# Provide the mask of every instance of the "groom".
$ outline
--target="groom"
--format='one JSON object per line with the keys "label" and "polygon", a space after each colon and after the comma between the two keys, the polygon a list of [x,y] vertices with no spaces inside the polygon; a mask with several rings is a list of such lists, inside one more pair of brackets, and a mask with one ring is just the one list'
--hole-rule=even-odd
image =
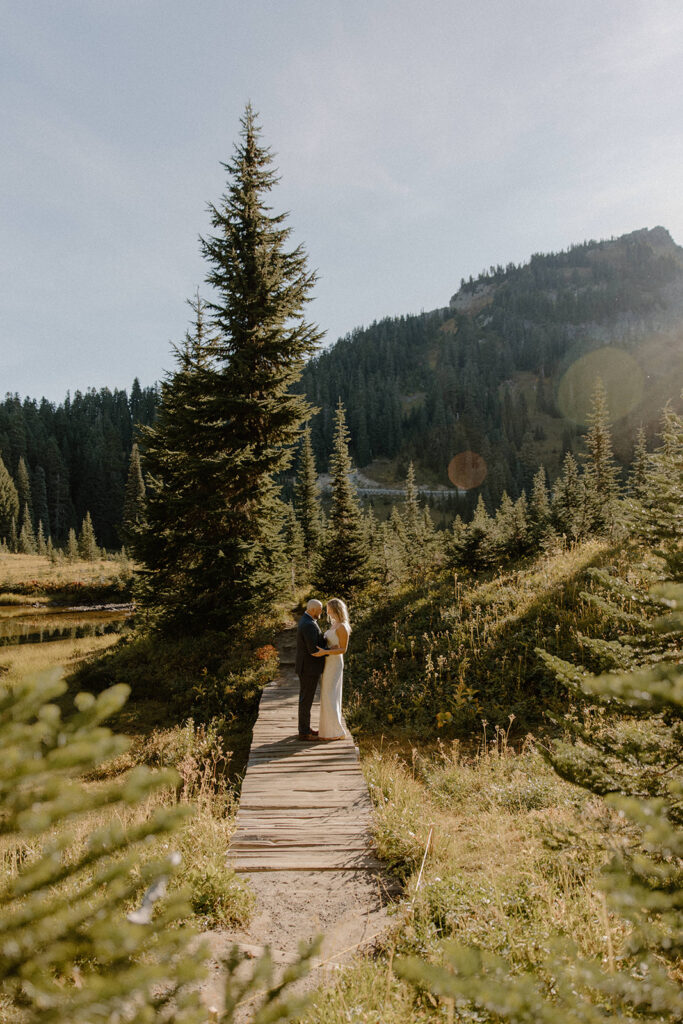
{"label": "groom", "polygon": [[298,736],[300,741],[315,741],[318,737],[318,732],[310,728],[311,709],[318,683],[323,671],[325,658],[313,656],[318,648],[328,646],[317,623],[324,607],[320,601],[313,599],[307,603],[306,610],[298,623],[295,670],[300,682],[298,721]]}

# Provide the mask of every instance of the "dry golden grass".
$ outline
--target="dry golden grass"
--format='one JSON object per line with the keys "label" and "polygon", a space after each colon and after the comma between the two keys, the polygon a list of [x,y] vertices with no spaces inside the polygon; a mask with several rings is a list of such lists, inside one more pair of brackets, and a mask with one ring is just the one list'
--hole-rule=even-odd
{"label": "dry golden grass", "polygon": [[[224,927],[245,922],[251,911],[254,897],[227,865],[225,856],[234,827],[236,803],[226,775],[227,759],[219,732],[212,726],[195,725],[191,719],[183,724],[169,721],[168,706],[158,702],[129,703],[118,717],[118,732],[122,725],[132,741],[129,750],[82,780],[83,787],[89,790],[110,785],[140,764],[175,768],[180,779],[176,787],[157,792],[136,806],[116,803],[62,823],[36,841],[19,836],[0,837],[0,878],[10,876],[39,853],[43,844],[66,834],[69,840],[63,856],[70,862],[82,856],[93,833],[117,820],[124,829],[147,820],[159,806],[179,803],[194,807],[194,813],[177,833],[144,845],[136,871],[141,876],[143,864],[164,854],[170,845],[182,854],[181,867],[171,888],[186,887],[196,920],[204,927]],[[83,660],[117,643],[117,635],[0,648],[0,688],[58,667],[68,676]],[[72,713],[74,686],[59,701],[65,717]]]}
{"label": "dry golden grass", "polygon": [[74,670],[80,661],[94,653],[102,651],[117,642],[118,638],[114,633],[106,636],[56,641],[44,644],[27,644],[0,648],[0,685],[17,681],[21,678],[36,675],[56,666],[63,667],[67,673]]}
{"label": "dry golden grass", "polygon": [[[377,955],[362,958],[321,993],[308,1020],[321,1024],[341,1024],[348,1021],[388,1024],[444,1020],[445,1007],[428,995],[416,993],[392,974],[392,957],[417,953],[424,959],[441,962],[441,939],[450,938],[500,954],[519,971],[541,962],[554,933],[572,936],[582,954],[604,959],[609,955],[603,905],[596,884],[608,843],[623,827],[601,801],[560,780],[529,743],[516,755],[499,733],[496,744],[465,758],[457,744],[425,754],[384,745],[368,750],[363,764],[376,807],[375,842],[379,852],[405,882],[404,898],[397,908],[395,926]],[[617,949],[624,938],[624,925],[610,918],[610,940]],[[421,879],[420,870],[427,846],[428,850]],[[476,1015],[462,1020],[487,1020]]]}
{"label": "dry golden grass", "polygon": [[34,582],[58,587],[73,583],[92,584],[105,584],[115,579],[121,572],[121,562],[113,559],[100,559],[92,562],[79,560],[73,562],[62,560],[53,563],[47,556],[3,553],[0,556],[0,591],[12,591],[13,587]]}

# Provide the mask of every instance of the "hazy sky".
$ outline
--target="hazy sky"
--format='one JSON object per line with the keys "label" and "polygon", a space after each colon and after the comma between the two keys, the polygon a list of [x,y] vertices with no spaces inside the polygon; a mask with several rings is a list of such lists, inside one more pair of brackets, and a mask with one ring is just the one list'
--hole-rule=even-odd
{"label": "hazy sky", "polygon": [[68,390],[152,382],[172,366],[170,342],[182,339],[189,318],[185,299],[203,284],[205,268],[196,239],[209,228],[205,204],[219,197],[245,101],[253,101],[282,177],[273,205],[290,213],[290,223],[321,277],[309,313],[327,333],[327,342],[374,319],[446,305],[463,275],[584,240],[662,224],[683,244],[683,2],[676,0],[176,0],[0,0],[0,225],[1,229],[0,390],[61,399]]}

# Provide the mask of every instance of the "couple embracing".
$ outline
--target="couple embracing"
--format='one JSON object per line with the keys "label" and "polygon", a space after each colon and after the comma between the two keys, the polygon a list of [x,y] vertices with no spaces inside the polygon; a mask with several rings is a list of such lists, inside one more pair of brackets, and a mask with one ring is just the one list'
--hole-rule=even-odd
{"label": "couple embracing", "polygon": [[[347,649],[351,630],[347,607],[341,599],[331,598],[326,607],[330,627],[323,635],[318,624],[323,608],[322,602],[314,599],[309,601],[298,625],[295,669],[300,681],[298,732],[300,741],[318,741],[342,739],[345,733],[341,710],[341,703],[343,676],[343,656]],[[311,729],[311,708],[319,680],[321,684],[319,730]]]}

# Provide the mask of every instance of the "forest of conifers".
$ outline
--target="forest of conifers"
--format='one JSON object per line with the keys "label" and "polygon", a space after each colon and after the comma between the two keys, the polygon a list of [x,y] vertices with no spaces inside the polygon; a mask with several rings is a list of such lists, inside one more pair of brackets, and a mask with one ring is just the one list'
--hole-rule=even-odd
{"label": "forest of conifers", "polygon": [[[456,453],[470,450],[480,454],[489,469],[482,488],[461,501],[460,514],[470,519],[479,492],[492,512],[505,491],[513,500],[531,489],[538,467],[544,464],[551,482],[559,475],[566,452],[581,452],[583,426],[564,415],[555,398],[562,375],[574,359],[601,346],[612,345],[637,356],[666,336],[666,328],[681,320],[680,284],[683,279],[683,252],[663,228],[634,232],[611,241],[582,243],[558,254],[534,255],[527,264],[492,267],[475,280],[464,281],[448,307],[414,316],[384,319],[365,329],[357,329],[309,361],[298,386],[319,411],[312,420],[312,440],[318,471],[326,471],[332,447],[335,408],[340,398],[346,407],[352,459],[360,468],[385,460],[393,483],[404,480],[410,460],[415,464],[418,483],[449,487],[448,464]],[[130,390],[78,391],[58,405],[8,393],[0,408],[0,456],[18,491],[17,538],[28,506],[34,535],[39,529],[57,545],[65,545],[70,529],[78,530],[89,512],[98,543],[108,549],[120,548],[125,484],[136,426],[153,422],[158,395],[157,386],[142,387],[136,378]],[[648,379],[650,396],[616,426],[614,447],[623,471],[631,464],[636,429],[642,425],[650,442],[666,399],[678,404],[682,382],[674,376],[668,381]],[[1,533],[9,538],[10,522]]]}

